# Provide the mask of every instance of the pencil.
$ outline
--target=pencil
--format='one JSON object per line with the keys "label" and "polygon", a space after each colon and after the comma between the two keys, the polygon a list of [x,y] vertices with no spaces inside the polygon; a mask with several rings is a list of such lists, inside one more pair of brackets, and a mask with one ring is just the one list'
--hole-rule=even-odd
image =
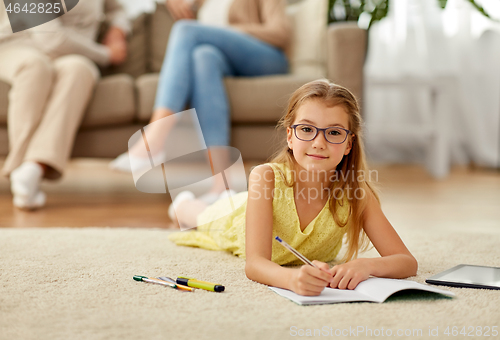
{"label": "pencil", "polygon": [[278,236],[276,236],[275,239],[283,246],[292,253],[303,262],[316,268],[321,269],[318,267],[314,264],[308,259],[303,255],[283,240]]}

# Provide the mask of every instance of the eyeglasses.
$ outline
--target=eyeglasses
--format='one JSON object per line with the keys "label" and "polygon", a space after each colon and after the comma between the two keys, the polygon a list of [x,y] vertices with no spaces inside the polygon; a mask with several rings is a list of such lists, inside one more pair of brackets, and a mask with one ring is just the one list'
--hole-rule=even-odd
{"label": "eyeglasses", "polygon": [[343,128],[337,127],[324,128],[324,129],[316,127],[312,125],[306,124],[297,124],[290,127],[294,129],[295,135],[299,140],[306,141],[311,141],[315,139],[319,131],[322,131],[326,140],[332,144],[342,144],[346,140],[348,135],[352,133],[351,131]]}

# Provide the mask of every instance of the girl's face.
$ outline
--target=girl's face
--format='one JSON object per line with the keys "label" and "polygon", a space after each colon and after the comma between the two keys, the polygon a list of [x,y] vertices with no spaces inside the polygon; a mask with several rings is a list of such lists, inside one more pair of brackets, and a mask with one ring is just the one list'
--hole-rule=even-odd
{"label": "girl's face", "polygon": [[[319,131],[316,137],[310,141],[304,141],[297,138],[293,128],[287,128],[287,141],[289,148],[293,150],[294,157],[299,166],[308,171],[333,171],[341,161],[344,156],[350,152],[352,144],[350,135],[342,144],[332,144],[325,139],[323,132]],[[306,101],[298,108],[293,125],[298,124],[308,124],[319,128],[340,127],[345,129],[349,129],[349,118],[347,113],[343,107],[339,105],[332,107],[327,107],[322,100],[311,99]]]}

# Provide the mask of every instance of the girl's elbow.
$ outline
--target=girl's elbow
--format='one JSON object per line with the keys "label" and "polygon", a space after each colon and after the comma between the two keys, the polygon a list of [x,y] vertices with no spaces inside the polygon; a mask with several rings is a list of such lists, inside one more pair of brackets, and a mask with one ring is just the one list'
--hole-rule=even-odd
{"label": "girl's elbow", "polygon": [[262,277],[263,273],[262,268],[262,261],[258,258],[256,258],[248,259],[248,256],[245,263],[245,273],[247,278],[253,281],[260,282],[261,282]]}
{"label": "girl's elbow", "polygon": [[255,270],[254,272],[254,267],[251,262],[252,261],[246,260],[245,267],[245,273],[247,278],[251,280],[254,280],[254,276]]}
{"label": "girl's elbow", "polygon": [[418,263],[416,259],[412,256],[409,258],[411,259],[409,267],[410,269],[410,275],[408,276],[415,276],[417,275],[418,267]]}

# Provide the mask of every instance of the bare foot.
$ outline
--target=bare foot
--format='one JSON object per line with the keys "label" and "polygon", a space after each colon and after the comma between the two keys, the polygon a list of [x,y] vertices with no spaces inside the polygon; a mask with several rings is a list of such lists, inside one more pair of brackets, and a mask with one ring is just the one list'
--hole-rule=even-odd
{"label": "bare foot", "polygon": [[144,145],[146,144],[148,150],[154,155],[162,152],[163,150],[166,137],[176,122],[175,118],[160,120],[174,114],[174,112],[168,109],[160,108],[154,110],[150,123],[144,128],[144,135],[130,148],[129,153],[134,156],[144,158],[148,158],[148,154],[145,151]]}
{"label": "bare foot", "polygon": [[178,206],[176,210],[177,220],[178,218],[178,223],[188,227],[191,229],[197,227],[197,217],[207,208],[208,204],[198,199],[188,200],[181,202]]}

